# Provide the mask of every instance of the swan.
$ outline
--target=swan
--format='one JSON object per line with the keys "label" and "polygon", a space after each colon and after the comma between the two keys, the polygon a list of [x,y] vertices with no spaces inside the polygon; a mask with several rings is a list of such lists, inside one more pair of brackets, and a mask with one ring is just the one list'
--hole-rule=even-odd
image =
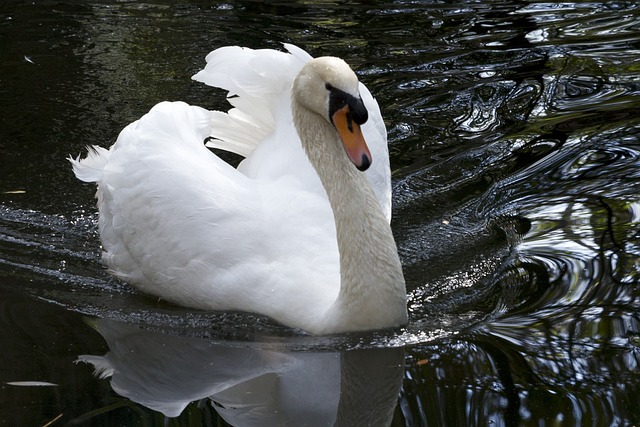
{"label": "swan", "polygon": [[[192,79],[227,90],[232,109],[225,113],[177,102],[161,102],[138,120],[125,127],[111,148],[89,147],[86,158],[70,158],[75,175],[82,181],[97,183],[98,226],[103,248],[102,258],[112,274],[145,292],[176,304],[200,309],[259,313],[285,325],[316,335],[396,327],[407,322],[406,291],[402,270],[390,224],[391,210],[390,172],[385,129],[377,102],[344,60],[334,57],[313,58],[297,46],[285,44],[286,52],[268,49],[255,50],[233,46],[219,48],[207,55],[205,68]],[[209,150],[207,146],[237,153],[246,158],[235,168]]]}

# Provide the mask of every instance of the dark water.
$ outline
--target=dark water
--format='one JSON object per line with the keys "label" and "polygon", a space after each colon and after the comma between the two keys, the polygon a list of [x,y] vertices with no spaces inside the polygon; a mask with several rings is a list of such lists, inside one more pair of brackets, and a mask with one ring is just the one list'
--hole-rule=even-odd
{"label": "dark water", "polygon": [[[226,425],[224,419],[234,425],[392,425],[396,426],[525,425],[628,426],[640,424],[640,9],[636,2],[362,2],[73,2],[4,0],[0,5],[0,425]],[[190,81],[209,51],[224,45],[279,48],[281,42],[295,43],[316,56],[332,54],[347,60],[378,99],[388,126],[394,185],[394,227],[410,293],[411,324],[399,330],[310,338],[256,316],[234,313],[204,313],[156,303],[109,277],[100,264],[93,187],[76,182],[64,157],[82,152],[86,144],[110,145],[122,128],[162,100],[180,100],[213,109],[226,109],[223,93]],[[92,361],[113,374],[112,381],[94,376]],[[168,421],[158,410],[179,418]]]}

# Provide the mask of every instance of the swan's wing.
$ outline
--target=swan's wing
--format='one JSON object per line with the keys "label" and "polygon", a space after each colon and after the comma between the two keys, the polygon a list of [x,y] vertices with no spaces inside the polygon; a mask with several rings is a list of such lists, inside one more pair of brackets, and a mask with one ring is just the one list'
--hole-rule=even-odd
{"label": "swan's wing", "polygon": [[360,83],[359,87],[361,96],[366,107],[369,113],[369,119],[362,127],[362,131],[372,156],[372,166],[365,172],[383,212],[389,222],[391,219],[391,177],[389,155],[387,140],[387,132],[378,103],[372,95],[366,86]]}
{"label": "swan's wing", "polygon": [[[298,135],[294,128],[290,105],[290,89],[297,73],[312,57],[302,49],[290,44],[285,44],[288,53],[269,49],[256,50],[234,46],[220,48],[207,55],[207,66],[192,79],[229,91],[228,100],[233,107],[228,113],[212,112],[211,135],[214,139],[209,142],[209,146],[237,153],[247,158],[238,169],[251,177],[266,180],[278,179],[284,174],[299,177],[301,187],[323,194],[323,189],[317,175],[302,150]],[[391,191],[386,129],[377,103],[367,88],[360,83],[361,96],[369,112],[369,120],[363,127],[363,133],[373,157],[373,163],[366,173],[386,218],[391,218]]]}
{"label": "swan's wing", "polygon": [[[86,160],[73,160],[75,173],[98,182],[99,227],[104,249],[103,259],[116,275],[147,293],[184,305],[193,307],[260,312],[261,306],[270,311],[261,313],[291,324],[291,319],[278,318],[277,313],[302,319],[318,313],[296,313],[296,307],[327,306],[338,296],[339,268],[337,242],[330,232],[333,218],[326,200],[309,191],[300,191],[294,179],[284,176],[274,182],[250,179],[210,152],[202,142],[209,131],[210,111],[178,102],[157,104],[148,114],[124,129],[111,149],[94,151]],[[304,287],[311,278],[318,279],[319,286]]]}
{"label": "swan's wing", "polygon": [[230,151],[248,157],[266,136],[272,133],[277,125],[274,113],[283,96],[287,97],[294,78],[302,67],[312,57],[293,45],[286,45],[294,54],[289,54],[284,52],[268,49],[257,50],[235,46],[228,46],[217,49],[207,55],[205,68],[193,76],[194,80],[229,91],[227,101],[234,107],[226,113],[214,112],[212,117],[211,130],[213,139],[207,144],[211,147]]}

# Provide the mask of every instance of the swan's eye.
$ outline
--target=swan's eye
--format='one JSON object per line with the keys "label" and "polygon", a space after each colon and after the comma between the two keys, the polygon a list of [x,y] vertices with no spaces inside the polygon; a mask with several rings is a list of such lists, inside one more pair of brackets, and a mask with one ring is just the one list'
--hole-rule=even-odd
{"label": "swan's eye", "polygon": [[328,91],[332,91],[333,90],[333,86],[329,83],[327,83],[329,82],[325,83],[325,87]]}

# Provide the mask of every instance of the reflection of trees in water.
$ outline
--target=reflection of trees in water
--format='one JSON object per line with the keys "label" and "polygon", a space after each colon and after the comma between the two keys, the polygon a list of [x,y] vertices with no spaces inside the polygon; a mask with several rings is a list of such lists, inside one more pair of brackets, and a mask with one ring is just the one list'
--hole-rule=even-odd
{"label": "reflection of trees in water", "polygon": [[638,266],[640,204],[613,187],[614,197],[597,196],[583,197],[554,195],[531,205],[528,215],[532,220],[532,228],[497,281],[502,288],[501,303],[491,319],[457,338],[413,349],[416,360],[408,369],[400,406],[404,417],[416,425],[517,425],[539,422],[557,422],[563,425],[607,425],[640,421],[636,407],[640,386],[640,274]]}

